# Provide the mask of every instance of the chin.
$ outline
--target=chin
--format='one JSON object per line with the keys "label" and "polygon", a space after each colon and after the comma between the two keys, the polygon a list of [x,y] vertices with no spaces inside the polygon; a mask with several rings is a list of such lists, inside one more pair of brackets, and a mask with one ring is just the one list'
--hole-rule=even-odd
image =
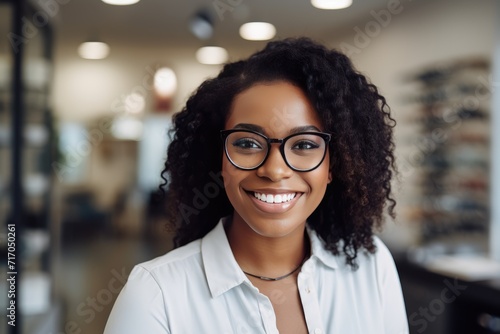
{"label": "chin", "polygon": [[247,219],[247,225],[256,233],[264,237],[273,238],[278,238],[285,237],[291,234],[302,231],[305,227],[305,219],[303,223],[298,222],[294,222],[290,219],[282,218],[255,218],[253,219],[248,219],[252,222],[250,224]]}

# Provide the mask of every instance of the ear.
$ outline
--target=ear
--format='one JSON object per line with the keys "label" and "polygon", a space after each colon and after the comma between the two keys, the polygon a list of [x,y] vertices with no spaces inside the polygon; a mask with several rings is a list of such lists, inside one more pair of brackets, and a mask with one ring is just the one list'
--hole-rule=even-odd
{"label": "ear", "polygon": [[332,171],[330,170],[328,174],[328,182],[326,183],[330,184],[332,180]]}

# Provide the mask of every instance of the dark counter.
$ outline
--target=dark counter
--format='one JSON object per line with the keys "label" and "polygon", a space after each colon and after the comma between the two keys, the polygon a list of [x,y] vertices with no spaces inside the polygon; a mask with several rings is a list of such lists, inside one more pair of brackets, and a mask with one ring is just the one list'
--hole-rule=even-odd
{"label": "dark counter", "polygon": [[433,272],[416,263],[409,261],[405,255],[394,255],[401,281],[410,327],[410,333],[443,334],[449,333],[458,334],[469,334],[500,333],[500,279],[481,281],[467,281]]}

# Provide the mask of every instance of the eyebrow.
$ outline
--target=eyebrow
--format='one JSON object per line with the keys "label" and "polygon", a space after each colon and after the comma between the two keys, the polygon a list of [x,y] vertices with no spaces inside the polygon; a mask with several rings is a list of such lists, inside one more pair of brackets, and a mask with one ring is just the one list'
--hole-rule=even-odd
{"label": "eyebrow", "polygon": [[[260,126],[253,124],[244,123],[240,123],[236,125],[235,124],[234,129],[244,129],[258,132],[264,134],[266,134],[265,129]],[[310,125],[304,125],[306,126],[301,126],[295,127],[290,130],[290,134],[294,134],[302,132],[306,132],[310,131],[317,132],[322,132],[316,126]]]}
{"label": "eyebrow", "polygon": [[305,126],[301,126],[293,128],[290,132],[292,134],[303,132],[313,131],[314,132],[322,132],[315,126],[311,125],[307,125]]}

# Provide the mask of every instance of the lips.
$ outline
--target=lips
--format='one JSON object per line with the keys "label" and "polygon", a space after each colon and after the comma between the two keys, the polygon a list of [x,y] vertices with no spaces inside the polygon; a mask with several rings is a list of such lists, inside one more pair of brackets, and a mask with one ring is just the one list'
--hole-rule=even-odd
{"label": "lips", "polygon": [[273,194],[265,193],[253,192],[253,196],[259,200],[266,203],[272,204],[276,203],[277,204],[289,202],[294,198],[295,198],[296,194],[295,192],[279,194]]}

